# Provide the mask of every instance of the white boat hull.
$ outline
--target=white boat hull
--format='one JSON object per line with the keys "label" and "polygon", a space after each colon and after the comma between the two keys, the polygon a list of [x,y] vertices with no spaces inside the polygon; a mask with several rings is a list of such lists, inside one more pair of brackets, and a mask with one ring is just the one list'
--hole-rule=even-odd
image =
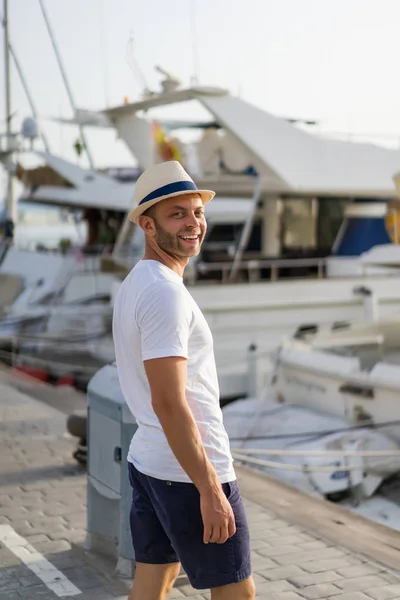
{"label": "white boat hull", "polygon": [[[366,309],[363,299],[354,293],[354,289],[363,285],[368,287],[374,295],[377,309],[382,317],[391,316],[400,310],[400,277],[361,278],[354,279],[296,280],[226,285],[196,285],[188,288],[206,317],[214,337],[214,347],[222,397],[251,395],[256,396],[262,391],[269,380],[272,363],[269,356],[282,341],[292,336],[299,326],[306,324],[316,324],[327,327],[337,322],[361,323],[365,321]],[[249,349],[252,345],[256,347],[254,355],[256,364],[249,368]]]}
{"label": "white boat hull", "polygon": [[[363,345],[363,357],[339,355],[326,349],[317,348],[308,343],[297,341],[287,341],[278,351],[274,368],[273,389],[282,403],[299,405],[330,414],[336,417],[344,418],[356,425],[372,424],[395,441],[400,442],[400,365],[387,362],[383,358],[368,366],[369,356],[380,351],[381,335],[377,333],[372,335],[375,328],[378,333],[383,326],[371,325],[371,337],[354,337],[352,344]],[[396,327],[400,328],[400,319],[387,321],[387,327],[392,327],[396,338]],[[349,336],[353,329],[349,329]]]}
{"label": "white boat hull", "polygon": [[[264,398],[239,401],[230,404],[223,409],[224,423],[229,436],[232,450],[241,460],[246,459],[249,452],[249,464],[266,471],[270,475],[315,495],[331,498],[340,494],[350,493],[353,499],[360,501],[371,496],[376,490],[383,480],[399,470],[400,466],[399,446],[382,433],[368,429],[352,430],[347,419],[332,416],[303,407],[290,405],[281,405],[273,400],[273,394],[268,392]],[[392,456],[367,456],[362,453],[393,452]],[[259,462],[254,465],[250,457],[256,458]]]}
{"label": "white boat hull", "polygon": [[[384,318],[400,310],[400,277],[385,275],[352,278],[312,279],[296,279],[261,282],[225,284],[206,284],[198,283],[188,288],[205,315],[214,337],[214,346],[222,399],[259,394],[269,380],[271,368],[270,353],[285,339],[291,336],[298,327],[305,324],[317,324],[325,327],[339,321],[362,323],[366,316],[366,305],[362,297],[354,291],[362,285],[371,290],[379,314]],[[36,281],[42,276],[47,282],[38,288],[42,294],[46,292],[56,297],[58,302],[74,302],[109,293],[113,296],[121,280],[115,275],[96,272],[84,272],[84,265],[79,263],[79,258],[65,257],[52,257],[39,253],[25,253],[29,259],[35,259],[35,270],[31,265],[21,272],[21,265],[28,264],[17,252],[10,250],[2,266],[3,271],[13,270],[25,277],[34,277],[29,287],[36,287]],[[17,300],[14,308],[29,314],[29,305],[40,302],[36,288],[33,295],[31,289]],[[51,274],[45,264],[48,259],[59,261]],[[108,351],[107,358],[112,360],[113,356]],[[10,262],[15,254],[15,265]],[[51,329],[56,331],[61,327],[55,326]],[[250,346],[255,349],[249,354]]]}

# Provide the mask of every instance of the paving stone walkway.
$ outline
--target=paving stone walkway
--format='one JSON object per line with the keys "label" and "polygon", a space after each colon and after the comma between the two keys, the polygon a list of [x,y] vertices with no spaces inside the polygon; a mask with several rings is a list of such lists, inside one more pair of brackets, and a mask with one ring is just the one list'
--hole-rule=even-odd
{"label": "paving stone walkway", "polygon": [[[74,549],[74,544],[84,541],[86,517],[86,472],[71,458],[75,443],[65,432],[66,415],[58,410],[19,391],[0,373],[0,600],[55,600],[61,596],[53,591],[67,579],[69,590],[78,589],[79,593],[73,596],[81,600],[126,600],[128,583],[115,581],[112,575],[92,561],[88,563],[82,555]],[[391,600],[400,599],[400,573],[328,540],[304,527],[290,523],[255,502],[249,497],[245,501],[251,529],[254,573],[257,587],[257,598],[265,600]],[[47,582],[52,581],[52,590],[19,558],[36,552],[41,554],[59,574],[54,581],[54,572],[47,572]],[[209,593],[201,593],[182,583],[172,591],[170,598],[188,598],[192,600],[203,600],[211,597]],[[12,543],[4,541],[10,528],[25,541],[18,551],[9,547]]]}

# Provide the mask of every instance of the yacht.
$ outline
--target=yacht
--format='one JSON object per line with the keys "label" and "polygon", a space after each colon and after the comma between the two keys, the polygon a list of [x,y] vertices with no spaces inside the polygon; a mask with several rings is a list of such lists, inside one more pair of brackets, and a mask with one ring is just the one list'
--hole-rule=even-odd
{"label": "yacht", "polygon": [[[217,191],[217,198],[207,207],[208,233],[201,254],[186,270],[186,284],[208,320],[214,337],[215,351],[223,399],[237,398],[264,387],[271,366],[270,351],[302,324],[315,323],[329,325],[340,321],[363,322],[371,299],[382,316],[391,315],[400,307],[400,264],[371,264],[365,256],[371,249],[385,244],[395,251],[397,239],[397,196],[393,178],[399,166],[400,152],[371,145],[325,139],[300,129],[285,119],[273,116],[220,89],[196,87],[187,89],[167,89],[135,102],[96,113],[81,111],[76,115],[81,124],[115,128],[137,159],[140,171],[153,162],[176,156],[176,151],[199,185],[211,187]],[[87,219],[91,245],[95,240],[96,219],[114,223],[115,237],[98,259],[99,270],[106,275],[111,311],[113,299],[122,279],[140,256],[143,243],[141,231],[127,220],[126,215],[131,205],[135,183],[73,165],[59,158],[42,152],[39,157],[58,178],[42,185],[27,168],[20,171],[25,184],[24,201],[45,203],[79,210]],[[197,100],[208,112],[210,120],[199,122],[167,121],[152,117],[152,109]],[[200,133],[199,141],[187,148],[174,134],[190,127]],[[106,339],[95,349],[103,361],[113,358],[112,342]]]}

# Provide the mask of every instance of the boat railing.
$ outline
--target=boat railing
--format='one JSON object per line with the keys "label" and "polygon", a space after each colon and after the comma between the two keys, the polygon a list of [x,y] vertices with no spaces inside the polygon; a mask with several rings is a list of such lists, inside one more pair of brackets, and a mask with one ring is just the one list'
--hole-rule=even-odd
{"label": "boat railing", "polygon": [[0,240],[0,265],[10,249],[14,249],[20,251],[35,253],[41,253],[51,255],[73,257],[76,259],[76,272],[87,273],[97,272],[101,270],[101,259],[105,256],[111,256],[110,244],[98,244],[91,246],[82,247],[73,245],[65,249],[58,247],[42,247],[37,244],[34,246],[22,244],[10,239]]}
{"label": "boat railing", "polygon": [[[190,266],[185,274],[185,278],[187,282],[193,284],[199,279],[209,276],[214,279],[218,279],[223,283],[227,283],[230,281],[236,281],[242,277],[245,281],[254,282],[267,279],[271,281],[276,281],[281,278],[283,269],[289,269],[294,271],[288,276],[296,277],[296,270],[299,276],[304,276],[304,269],[314,269],[315,276],[320,279],[325,277],[326,258],[264,259],[257,259],[243,260],[236,264],[236,272],[233,278],[231,275],[233,265],[233,261],[219,262],[197,262]],[[303,271],[302,275],[298,271]]]}

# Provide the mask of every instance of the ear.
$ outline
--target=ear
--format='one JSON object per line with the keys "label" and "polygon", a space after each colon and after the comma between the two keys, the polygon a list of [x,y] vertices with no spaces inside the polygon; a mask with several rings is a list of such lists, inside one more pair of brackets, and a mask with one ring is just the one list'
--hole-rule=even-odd
{"label": "ear", "polygon": [[155,227],[153,219],[150,217],[145,215],[141,215],[138,220],[137,223],[142,229],[146,235],[150,235],[151,236],[155,235]]}

